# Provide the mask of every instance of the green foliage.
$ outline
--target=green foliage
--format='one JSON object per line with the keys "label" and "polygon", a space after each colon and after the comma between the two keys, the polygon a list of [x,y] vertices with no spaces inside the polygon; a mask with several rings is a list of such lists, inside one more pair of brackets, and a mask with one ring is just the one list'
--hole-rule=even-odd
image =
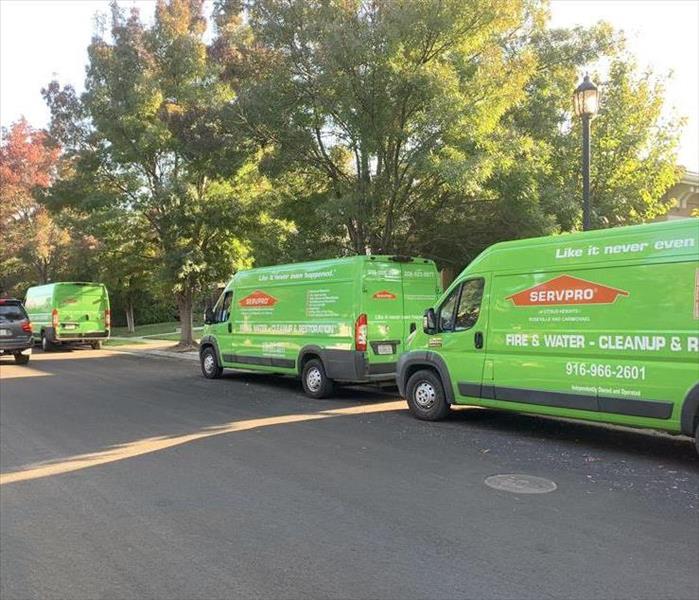
{"label": "green foliage", "polygon": [[259,216],[249,188],[242,195],[238,179],[251,168],[249,161],[255,158],[242,135],[227,118],[236,93],[219,75],[220,68],[211,58],[204,40],[206,22],[202,12],[202,0],[159,0],[153,26],[143,25],[135,8],[127,15],[113,2],[111,39],[95,38],[88,49],[89,60],[85,93],[79,100],[72,91],[53,84],[44,92],[53,114],[52,132],[67,146],[70,163],[66,175],[47,200],[55,207],[71,206],[97,217],[102,221],[100,238],[116,269],[109,271],[117,290],[127,296],[138,294],[152,277],[176,296],[183,325],[182,343],[191,343],[192,309],[196,294],[205,291],[212,283],[226,279],[236,269],[251,264],[248,230],[265,225]]}
{"label": "green foliage", "polygon": [[[345,2],[256,0],[248,3],[250,31],[233,36],[223,31],[214,43],[224,64],[222,75],[240,83],[236,117],[267,150],[261,167],[276,180],[278,215],[294,223],[295,229],[281,243],[282,256],[297,259],[367,251],[420,253],[460,267],[493,241],[572,230],[580,227],[580,124],[571,114],[571,94],[582,69],[602,61],[610,64],[600,116],[593,123],[593,189],[596,227],[649,220],[664,211],[659,199],[678,177],[674,154],[679,122],[661,122],[663,91],[658,79],[638,73],[624,51],[623,38],[603,22],[591,28],[546,29],[544,3],[486,0]],[[217,15],[237,13],[239,2],[218,2]]]}
{"label": "green foliage", "polygon": [[265,166],[273,175],[298,170],[306,177],[323,177],[324,186],[310,195],[311,201],[323,202],[329,231],[344,228],[346,250],[379,252],[407,249],[421,224],[416,218],[422,208],[474,191],[489,175],[500,158],[497,146],[501,116],[524,95],[524,85],[536,65],[525,39],[540,26],[541,10],[537,3],[520,0],[430,0],[394,2],[334,2],[312,1],[283,3],[263,0],[249,3],[250,26],[253,35],[257,75],[241,84],[240,111],[260,142],[272,148]]}
{"label": "green foliage", "polygon": [[[572,114],[571,94],[583,71],[591,68],[602,93],[601,111],[592,124],[592,201],[596,228],[651,220],[668,209],[660,198],[680,175],[674,156],[682,119],[663,119],[664,77],[639,72],[620,35],[605,24],[569,29],[546,28],[546,0],[216,0],[213,13],[214,36],[207,36],[203,0],[158,0],[154,23],[145,25],[134,9],[127,13],[113,2],[110,34],[95,37],[90,45],[85,94],[53,82],[42,92],[53,114],[48,136],[35,146],[38,184],[21,188],[37,227],[28,234],[53,278],[98,279],[108,283],[118,315],[132,307],[139,321],[171,319],[171,305],[178,305],[185,343],[191,341],[192,311],[238,268],[372,251],[424,255],[457,270],[494,241],[571,231],[581,227],[580,122]],[[30,279],[17,252],[2,255],[2,286]],[[14,209],[9,209],[3,193],[3,223],[14,223]],[[20,170],[10,167],[2,171],[9,182]],[[61,152],[61,160],[42,163],[41,155],[56,157]]]}

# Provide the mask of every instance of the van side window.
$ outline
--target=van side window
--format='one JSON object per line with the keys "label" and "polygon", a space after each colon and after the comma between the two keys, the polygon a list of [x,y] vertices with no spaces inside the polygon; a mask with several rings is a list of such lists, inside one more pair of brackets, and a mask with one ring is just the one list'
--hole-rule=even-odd
{"label": "van side window", "polygon": [[222,323],[220,322],[225,322],[228,320],[230,313],[230,309],[232,301],[233,295],[233,291],[228,291],[221,297],[214,308],[214,312],[215,322]]}
{"label": "van side window", "polygon": [[454,315],[461,286],[457,286],[452,291],[447,298],[442,304],[439,310],[438,323],[438,330],[442,332],[447,331],[453,331]]}
{"label": "van side window", "polygon": [[455,321],[454,331],[462,331],[467,330],[474,326],[478,320],[479,316],[484,287],[484,279],[471,279],[463,283],[461,295]]}

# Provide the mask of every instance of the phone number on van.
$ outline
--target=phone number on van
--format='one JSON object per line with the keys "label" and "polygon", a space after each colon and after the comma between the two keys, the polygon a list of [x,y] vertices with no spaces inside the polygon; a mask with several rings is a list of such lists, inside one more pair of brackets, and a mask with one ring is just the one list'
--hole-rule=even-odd
{"label": "phone number on van", "polygon": [[645,380],[646,376],[646,367],[642,366],[628,365],[615,365],[599,363],[571,362],[567,362],[565,366],[566,375],[573,375],[634,380]]}

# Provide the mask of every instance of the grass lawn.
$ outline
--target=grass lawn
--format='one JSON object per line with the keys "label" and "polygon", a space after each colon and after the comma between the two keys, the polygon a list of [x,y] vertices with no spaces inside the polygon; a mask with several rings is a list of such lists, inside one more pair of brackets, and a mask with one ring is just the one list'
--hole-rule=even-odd
{"label": "grass lawn", "polygon": [[[114,327],[111,332],[112,335],[118,337],[132,337],[155,336],[153,339],[179,339],[176,330],[180,328],[180,323],[176,321],[167,322],[136,326],[134,334],[129,332],[126,327]],[[177,337],[160,337],[162,334],[173,334]],[[203,323],[194,322],[195,327],[203,325]]]}

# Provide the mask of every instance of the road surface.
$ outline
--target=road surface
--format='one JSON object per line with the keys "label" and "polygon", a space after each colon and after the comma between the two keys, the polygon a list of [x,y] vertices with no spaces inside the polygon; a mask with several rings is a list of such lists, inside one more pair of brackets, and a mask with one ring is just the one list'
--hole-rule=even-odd
{"label": "road surface", "polygon": [[[444,423],[414,421],[395,394],[355,388],[342,390],[336,399],[321,401],[306,398],[294,380],[233,372],[216,381],[204,380],[192,361],[137,356],[111,351],[78,350],[34,355],[28,369],[3,360],[0,370],[0,594],[4,600],[24,598],[564,598],[695,599],[699,597],[699,461],[686,438],[475,409],[460,410]],[[485,486],[484,479],[497,474],[533,475],[555,482],[556,490],[545,494],[510,493]]]}

